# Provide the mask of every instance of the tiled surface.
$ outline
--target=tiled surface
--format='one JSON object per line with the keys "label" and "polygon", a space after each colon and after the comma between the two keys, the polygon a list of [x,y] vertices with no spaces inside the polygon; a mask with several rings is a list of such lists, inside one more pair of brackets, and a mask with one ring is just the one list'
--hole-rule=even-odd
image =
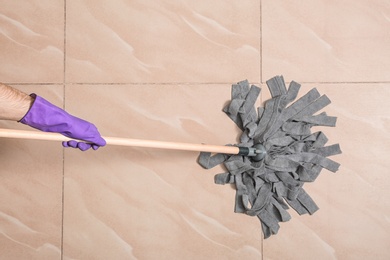
{"label": "tiled surface", "polygon": [[0,71],[0,78],[1,82],[14,83],[63,83],[64,74],[64,1],[40,0],[34,0],[21,3],[17,1],[10,0],[6,1],[2,0],[0,4],[0,47],[1,45],[0,58],[2,65]]}
{"label": "tiled surface", "polygon": [[[291,211],[292,220],[282,224],[279,234],[263,242],[258,221],[253,218],[233,213],[234,191],[231,187],[214,185],[213,176],[224,169],[203,170],[196,162],[197,153],[108,146],[97,151],[62,150],[61,144],[35,141],[1,140],[0,156],[0,258],[11,259],[327,259],[389,259],[390,230],[389,179],[387,155],[390,151],[389,128],[390,93],[389,78],[389,4],[385,1],[302,1],[292,4],[285,1],[229,1],[217,4],[206,1],[31,1],[21,4],[14,1],[1,1],[0,9],[1,49],[0,80],[27,92],[36,92],[75,115],[93,122],[104,135],[172,141],[225,144],[235,142],[239,132],[235,125],[220,111],[230,96],[230,84],[246,78],[253,82],[264,82],[274,75],[283,74],[287,81],[294,80],[303,83],[301,95],[314,86],[331,98],[332,104],[325,109],[328,113],[339,117],[337,127],[324,129],[331,143],[340,143],[344,154],[333,158],[342,164],[338,173],[323,172],[315,183],[306,185],[306,189],[321,209],[312,216],[298,216]],[[0,127],[29,129],[17,123],[1,121]],[[263,94],[259,103],[270,97],[263,83]]]}
{"label": "tiled surface", "polygon": [[[62,212],[63,152],[57,143],[25,140],[0,139],[0,243],[0,254],[2,259],[57,259],[61,257]],[[61,106],[63,98],[63,86],[55,86],[45,87],[32,85],[30,86],[13,86],[28,93],[34,92],[49,99],[55,104]],[[0,128],[31,130],[31,128],[15,122],[0,121]]]}
{"label": "tiled surface", "polygon": [[260,81],[260,66],[259,62],[260,54],[260,1],[244,0],[239,2],[233,1],[212,3],[204,1],[179,0],[169,1],[111,1],[109,5],[104,1],[67,1],[67,44],[66,77],[67,82],[196,82],[233,82],[245,75],[255,81]]}
{"label": "tiled surface", "polygon": [[263,0],[262,5],[262,62],[263,80],[282,73],[285,77],[300,82],[390,82],[389,70],[390,66],[390,28],[389,24],[390,18],[390,2],[381,0],[337,1],[301,1]]}

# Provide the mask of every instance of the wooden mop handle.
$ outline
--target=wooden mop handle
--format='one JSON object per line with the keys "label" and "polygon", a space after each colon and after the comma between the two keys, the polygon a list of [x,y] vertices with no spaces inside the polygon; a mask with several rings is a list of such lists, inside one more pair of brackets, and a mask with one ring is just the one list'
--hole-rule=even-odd
{"label": "wooden mop handle", "polygon": [[[204,144],[181,143],[177,142],[168,142],[149,140],[134,139],[113,137],[103,137],[109,146],[110,145],[127,146],[136,147],[157,148],[164,149],[206,152],[229,154],[239,154],[239,147],[229,146],[208,145]],[[73,139],[64,136],[58,133],[51,133],[45,132],[31,131],[8,129],[0,129],[0,137],[9,138],[13,138],[35,140],[60,141],[68,141]]]}

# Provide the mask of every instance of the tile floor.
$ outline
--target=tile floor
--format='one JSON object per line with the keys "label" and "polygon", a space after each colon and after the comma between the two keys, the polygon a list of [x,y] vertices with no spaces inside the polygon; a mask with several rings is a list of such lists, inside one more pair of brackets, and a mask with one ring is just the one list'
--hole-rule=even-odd
{"label": "tile floor", "polygon": [[[382,0],[309,1],[253,0],[231,1],[152,0],[144,1],[41,0],[21,1],[2,0],[0,6],[0,81],[29,93],[35,92],[71,113],[96,124],[103,135],[187,142],[224,144],[236,142],[239,131],[221,110],[230,97],[230,84],[245,79],[264,87],[259,105],[270,97],[264,81],[282,73],[287,81],[295,80],[302,83],[301,95],[314,86],[333,101],[325,110],[338,118],[337,127],[324,130],[332,143],[340,143],[344,154],[333,158],[343,165],[336,174],[324,170],[316,182],[306,185],[306,189],[321,209],[312,216],[298,216],[291,209],[292,220],[282,224],[278,234],[266,240],[262,239],[259,222],[253,218],[233,213],[234,191],[231,187],[215,185],[212,176],[224,170],[220,167],[207,171],[197,165],[197,153],[107,146],[97,151],[82,152],[63,148],[60,144],[52,142],[0,139],[0,259],[390,259],[390,227],[390,159],[390,101],[390,2]],[[15,122],[0,121],[0,128],[30,129]]]}

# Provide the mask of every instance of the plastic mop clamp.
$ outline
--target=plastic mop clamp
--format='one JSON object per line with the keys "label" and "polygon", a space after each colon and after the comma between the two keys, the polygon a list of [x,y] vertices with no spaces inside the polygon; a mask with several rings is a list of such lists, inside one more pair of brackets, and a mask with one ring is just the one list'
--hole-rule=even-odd
{"label": "plastic mop clamp", "polygon": [[[223,163],[228,172],[215,175],[215,184],[235,184],[236,189],[235,208],[235,213],[244,213],[250,216],[257,216],[260,221],[265,239],[279,231],[279,222],[288,221],[291,217],[287,210],[290,206],[300,214],[313,214],[319,208],[308,194],[303,190],[303,183],[312,182],[316,179],[323,168],[333,172],[338,170],[340,164],[326,157],[342,153],[338,144],[325,146],[328,140],[322,131],[311,133],[311,127],[316,126],[335,126],[336,117],[328,116],[325,112],[313,115],[329,104],[330,100],[325,95],[321,96],[315,88],[288,106],[296,97],[301,85],[292,81],[287,89],[282,76],[277,76],[267,81],[272,98],[266,102],[265,107],[255,108],[255,104],[260,93],[261,89],[254,85],[250,86],[247,80],[232,85],[231,100],[223,110],[237,125],[242,131],[239,144],[222,146],[201,144],[195,144],[146,140],[111,137],[103,137],[108,145],[114,145],[195,151],[201,152],[199,158],[199,164],[207,169],[211,168]],[[72,140],[60,134],[44,132],[0,129],[0,137],[60,141],[67,141]]]}

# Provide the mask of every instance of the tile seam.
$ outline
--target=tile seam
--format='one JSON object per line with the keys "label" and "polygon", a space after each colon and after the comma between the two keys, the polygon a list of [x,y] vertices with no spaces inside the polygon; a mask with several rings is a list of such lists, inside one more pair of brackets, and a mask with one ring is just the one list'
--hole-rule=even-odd
{"label": "tile seam", "polygon": [[[24,86],[41,86],[64,85],[213,85],[232,84],[236,82],[208,82],[204,83],[200,82],[141,82],[124,82],[120,83],[106,82],[70,82],[66,83],[62,82],[54,83],[45,83],[35,82],[29,83],[11,82],[13,83],[7,82],[1,82],[4,84],[12,86],[17,86],[15,85]],[[353,84],[390,84],[390,81],[345,81],[323,82],[299,81],[300,84],[321,84],[325,85],[340,84],[346,84],[344,85]],[[248,79],[251,84],[264,84],[267,82],[253,82]],[[286,83],[290,83],[292,81],[286,81]],[[242,80],[244,79],[239,79]]]}
{"label": "tile seam", "polygon": [[[62,199],[61,197],[62,202],[61,211],[62,209],[61,218],[61,246],[60,259],[63,260],[64,256],[64,214],[65,206],[64,208],[65,188],[64,180],[65,178],[65,151],[63,147],[62,150]],[[63,109],[65,109],[66,87],[66,21],[66,0],[64,0],[64,30],[63,37],[64,35],[63,50],[63,84],[62,82],[63,88]]]}
{"label": "tile seam", "polygon": [[262,50],[263,45],[262,28],[262,0],[260,0],[260,19],[259,17],[260,21],[260,30],[259,34],[260,33],[259,37],[260,37],[260,69],[260,82],[263,83],[263,73],[262,69],[263,65],[263,61],[262,57],[263,57],[262,53],[263,49]]}
{"label": "tile seam", "polygon": [[[260,11],[259,9],[260,15],[260,38],[260,86],[261,88],[263,83],[264,85],[263,78],[263,34],[262,36],[263,31],[262,24],[263,26],[262,19],[262,0],[260,0]],[[261,260],[264,260],[264,239],[262,235],[261,238]],[[260,98],[260,106],[262,106],[263,102],[263,91],[261,91]]]}

